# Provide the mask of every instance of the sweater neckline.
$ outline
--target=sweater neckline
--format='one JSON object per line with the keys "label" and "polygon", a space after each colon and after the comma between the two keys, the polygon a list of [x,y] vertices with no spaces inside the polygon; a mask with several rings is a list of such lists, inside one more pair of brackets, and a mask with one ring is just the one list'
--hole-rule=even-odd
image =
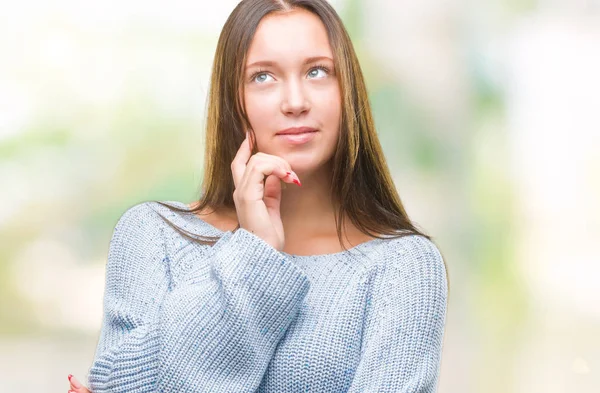
{"label": "sweater neckline", "polygon": [[[332,258],[352,255],[358,252],[363,248],[369,247],[386,239],[376,238],[358,244],[348,249],[333,253],[309,255],[303,255],[291,254],[281,251],[278,252],[290,258],[297,259],[305,259],[309,260],[314,259],[327,259]],[[217,236],[221,236],[227,232],[217,228],[199,217],[195,214],[190,214],[193,218],[196,221],[202,225],[209,228],[213,232],[217,233]],[[166,203],[174,204],[182,208],[189,208],[188,204],[178,201],[169,201]]]}

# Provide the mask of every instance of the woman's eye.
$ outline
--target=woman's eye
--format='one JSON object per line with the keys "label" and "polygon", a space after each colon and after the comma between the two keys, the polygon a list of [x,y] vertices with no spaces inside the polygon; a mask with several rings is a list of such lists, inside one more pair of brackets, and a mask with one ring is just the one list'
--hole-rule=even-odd
{"label": "woman's eye", "polygon": [[312,77],[318,77],[319,73],[319,70],[323,75],[323,76],[327,75],[327,70],[322,67],[315,67],[317,68],[313,68],[308,74]]}
{"label": "woman's eye", "polygon": [[267,77],[269,77],[271,76],[265,73],[259,73],[252,79],[260,83],[264,83],[265,82]]}

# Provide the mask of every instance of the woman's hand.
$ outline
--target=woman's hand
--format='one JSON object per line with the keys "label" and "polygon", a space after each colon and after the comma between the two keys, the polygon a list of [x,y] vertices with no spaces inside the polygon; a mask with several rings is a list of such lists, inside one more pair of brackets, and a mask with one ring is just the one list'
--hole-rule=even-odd
{"label": "woman's hand", "polygon": [[246,131],[246,138],[240,147],[231,165],[235,189],[233,195],[240,227],[246,229],[264,240],[280,252],[283,248],[285,240],[282,221],[280,215],[281,187],[280,180],[290,183],[301,184],[298,178],[287,161],[280,157],[259,152],[253,155],[251,153],[250,133]]}
{"label": "woman's hand", "polygon": [[69,374],[68,379],[70,383],[70,388],[69,393],[73,392],[78,393],[91,393],[88,389],[79,382],[74,376],[70,375]]}

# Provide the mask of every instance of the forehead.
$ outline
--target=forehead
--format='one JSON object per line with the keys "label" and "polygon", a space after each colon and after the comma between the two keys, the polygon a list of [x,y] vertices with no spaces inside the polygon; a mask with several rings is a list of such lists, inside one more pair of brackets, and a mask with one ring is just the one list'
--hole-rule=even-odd
{"label": "forehead", "polygon": [[298,60],[313,56],[324,56],[333,57],[326,29],[319,17],[311,12],[301,9],[296,9],[290,12],[270,14],[263,18],[259,24],[248,52],[247,64],[263,60],[273,60],[281,62]]}

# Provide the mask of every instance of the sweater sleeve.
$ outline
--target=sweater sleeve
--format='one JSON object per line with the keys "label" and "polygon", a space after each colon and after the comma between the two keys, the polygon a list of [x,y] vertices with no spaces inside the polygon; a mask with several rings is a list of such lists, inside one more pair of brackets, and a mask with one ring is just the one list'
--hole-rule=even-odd
{"label": "sweater sleeve", "polygon": [[361,358],[357,367],[348,393],[432,393],[436,391],[440,367],[447,303],[447,288],[446,269],[442,256],[435,245],[424,237],[412,235],[405,238],[395,239],[389,243],[388,255],[383,264],[378,265],[378,269],[368,302],[361,349]]}
{"label": "sweater sleeve", "polygon": [[[111,319],[103,324],[103,336],[117,338],[99,346],[89,377],[91,392],[255,392],[258,387],[275,349],[297,312],[300,304],[308,291],[310,283],[303,271],[262,239],[240,227],[236,232],[226,232],[208,251],[209,265],[198,263],[173,289],[169,283],[167,265],[157,261],[169,258],[155,256],[159,248],[143,250],[144,258],[124,258],[122,252],[113,252],[114,259],[107,264],[107,288],[105,296],[116,301],[105,302],[105,315],[112,315],[117,303],[124,303],[120,317]],[[109,270],[127,271],[128,280],[110,280]],[[157,304],[146,312],[134,305]],[[135,275],[135,271],[146,269],[155,273]],[[131,293],[138,297],[135,303],[130,298],[122,296]],[[136,269],[131,263],[146,265]],[[126,247],[135,247],[131,241]]]}
{"label": "sweater sleeve", "polygon": [[[92,365],[88,373],[88,387],[93,392],[138,392],[153,391],[152,387],[157,372],[156,359],[158,338],[156,329],[152,325],[156,319],[161,303],[165,298],[171,283],[163,234],[156,223],[157,216],[147,203],[141,203],[131,208],[124,213],[116,224],[110,243],[105,273],[105,285],[103,303],[103,316],[99,339]],[[138,359],[130,363],[132,368],[123,368],[120,362],[126,359]]]}

